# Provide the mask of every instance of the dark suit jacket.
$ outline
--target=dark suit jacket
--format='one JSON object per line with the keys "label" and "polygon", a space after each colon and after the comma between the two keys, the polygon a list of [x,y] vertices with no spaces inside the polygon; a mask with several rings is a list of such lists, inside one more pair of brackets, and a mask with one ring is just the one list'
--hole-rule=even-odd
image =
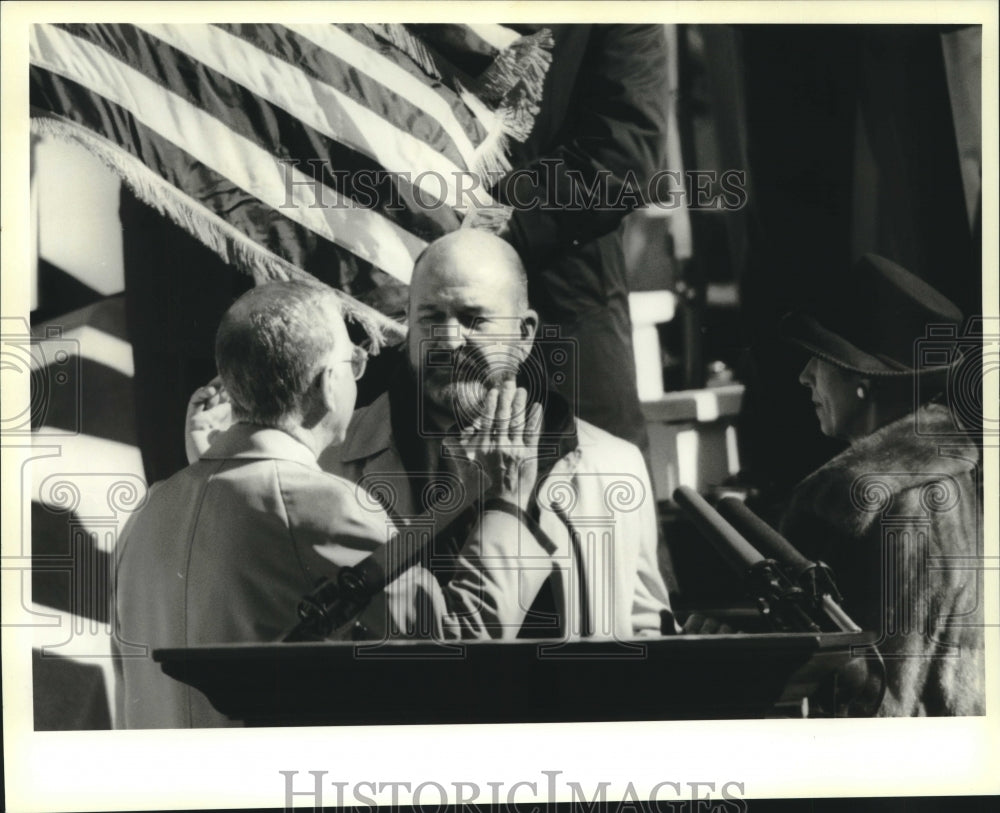
{"label": "dark suit jacket", "polygon": [[[497,187],[498,198],[515,206],[509,238],[528,268],[530,301],[545,322],[561,327],[562,339],[576,343],[579,370],[589,372],[584,379],[569,374],[556,389],[578,408],[578,416],[642,447],[647,436],[638,401],[628,305],[628,286],[619,225],[624,217],[645,198],[646,186],[655,172],[664,168],[666,143],[667,51],[663,25],[563,25],[545,25],[553,34],[552,64],[545,78],[543,95],[532,132],[524,143],[511,143],[512,172]],[[533,207],[519,205],[535,199],[550,204]],[[519,30],[537,30],[537,26],[513,26]]]}

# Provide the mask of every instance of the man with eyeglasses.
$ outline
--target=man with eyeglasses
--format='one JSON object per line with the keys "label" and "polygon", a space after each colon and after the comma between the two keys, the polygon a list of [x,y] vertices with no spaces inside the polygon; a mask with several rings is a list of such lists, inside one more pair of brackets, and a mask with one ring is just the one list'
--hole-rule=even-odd
{"label": "man with eyeglasses", "polygon": [[[648,474],[639,448],[575,417],[569,404],[547,385],[571,360],[558,369],[532,361],[551,339],[536,337],[539,319],[529,304],[526,271],[515,250],[499,237],[473,229],[460,229],[432,242],[416,261],[409,291],[408,337],[398,356],[389,389],[355,412],[345,442],[321,454],[320,466],[364,487],[383,501],[387,513],[400,518],[430,515],[437,542],[431,564],[439,581],[446,583],[464,562],[449,549],[449,535],[475,515],[475,470],[466,464],[466,434],[487,425],[501,429],[525,424],[533,404],[544,405],[538,452],[538,486],[521,505],[524,519],[555,551],[508,576],[507,589],[497,589],[481,609],[482,630],[495,637],[627,639],[677,631],[658,561],[656,513]],[[192,396],[187,427],[199,435],[190,459],[209,446],[211,428],[227,424],[216,393],[202,390]],[[569,358],[575,353],[574,341],[555,347]],[[518,551],[519,538],[512,537],[507,548]],[[611,382],[593,380],[590,386],[612,386]],[[580,377],[589,379],[594,371],[580,370]]]}
{"label": "man with eyeglasses", "polygon": [[[164,675],[149,656],[149,650],[203,644],[277,641],[295,625],[297,605],[322,577],[334,577],[341,567],[358,563],[390,539],[397,527],[375,499],[349,480],[321,471],[317,456],[342,444],[354,411],[358,379],[364,371],[366,354],[350,342],[334,291],[320,282],[274,282],[247,291],[225,314],[217,332],[216,359],[232,422],[195,463],[151,488],[145,504],[125,526],[116,553],[116,652],[121,655],[127,645],[147,647],[146,656],[116,658],[116,726],[127,728],[202,727],[228,724],[199,692]],[[537,407],[516,427],[488,422],[464,434],[460,448],[467,464],[475,462],[487,477],[477,523],[463,537],[457,574],[445,585],[417,564],[373,600],[360,619],[371,635],[428,635],[444,638],[484,637],[480,606],[496,602],[526,561],[536,564],[552,552],[519,517],[535,482],[535,452],[541,417]],[[491,394],[492,403],[510,403],[516,393]]]}

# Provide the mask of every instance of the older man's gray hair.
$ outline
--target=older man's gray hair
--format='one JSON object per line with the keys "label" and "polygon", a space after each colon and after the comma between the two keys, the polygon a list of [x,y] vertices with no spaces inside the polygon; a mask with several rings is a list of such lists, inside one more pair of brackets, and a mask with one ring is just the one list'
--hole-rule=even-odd
{"label": "older man's gray hair", "polygon": [[312,383],[320,366],[336,344],[335,322],[343,318],[339,300],[333,289],[317,281],[269,282],[244,294],[225,314],[218,329],[215,347],[216,364],[223,383],[229,392],[235,419],[265,426],[277,426],[287,417],[301,413],[303,397]]}

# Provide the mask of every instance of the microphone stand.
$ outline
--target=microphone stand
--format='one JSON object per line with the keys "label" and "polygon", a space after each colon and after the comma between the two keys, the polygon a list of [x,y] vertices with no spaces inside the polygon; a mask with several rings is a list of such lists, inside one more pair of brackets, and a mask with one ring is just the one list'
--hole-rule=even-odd
{"label": "microphone stand", "polygon": [[[326,578],[319,581],[314,589],[302,598],[297,608],[299,621],[281,640],[287,642],[323,640],[358,617],[374,596],[422,559],[432,540],[426,524],[418,521],[411,525],[402,525],[386,543],[356,565],[342,567],[334,579]],[[473,503],[452,520],[437,538],[445,542],[453,541],[453,537],[467,532],[479,515],[481,508],[479,503]],[[351,635],[355,638],[364,637],[366,629],[357,621]]]}
{"label": "microphone stand", "polygon": [[[824,563],[807,559],[794,546],[735,497],[721,498],[718,512],[690,488],[680,487],[673,497],[729,562],[744,571],[749,590],[757,597],[762,613],[790,630],[821,631],[814,619],[824,620],[841,632],[862,632],[860,628],[840,606],[841,596],[836,586],[831,569]],[[871,644],[870,649],[876,658],[872,672],[863,658],[855,658],[833,675],[831,681],[819,694],[821,709],[827,701],[834,716],[873,716],[882,704],[887,686],[885,662],[877,648]],[[767,607],[777,607],[779,612],[768,614]]]}
{"label": "microphone stand", "polygon": [[759,549],[776,560],[780,561],[788,568],[795,583],[803,590],[808,604],[813,611],[824,616],[838,629],[845,632],[860,632],[861,628],[845,613],[841,606],[842,598],[835,584],[832,571],[824,562],[807,560],[797,549],[736,497],[728,496],[719,500],[717,507],[719,514],[748,539],[752,539]]}
{"label": "microphone stand", "polygon": [[777,631],[795,631],[818,632],[822,631],[809,614],[810,603],[806,592],[786,576],[777,561],[765,557],[695,491],[687,486],[679,486],[674,493],[674,499],[696,527],[713,545],[732,567],[742,574],[749,593],[756,601],[759,610]]}
{"label": "microphone stand", "polygon": [[366,584],[364,574],[355,567],[343,567],[335,580],[326,578],[319,581],[313,591],[303,596],[297,608],[299,621],[281,640],[285,642],[318,641],[326,639],[333,631],[341,628],[363,611],[371,597],[372,593]]}

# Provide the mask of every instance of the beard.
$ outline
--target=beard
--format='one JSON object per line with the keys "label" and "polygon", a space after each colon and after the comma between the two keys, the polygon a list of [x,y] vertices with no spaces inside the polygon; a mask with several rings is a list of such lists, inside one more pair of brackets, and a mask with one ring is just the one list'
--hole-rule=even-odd
{"label": "beard", "polygon": [[474,416],[482,410],[488,388],[483,382],[466,380],[449,380],[436,385],[425,386],[425,393],[428,399],[442,412],[446,412],[454,417],[456,422],[466,425],[467,421],[461,420],[462,416]]}
{"label": "beard", "polygon": [[492,352],[476,349],[454,353],[453,364],[426,367],[420,379],[423,396],[441,416],[463,427],[470,425],[483,411],[488,390],[500,387],[504,381],[515,377],[517,372],[517,359],[506,349]]}

